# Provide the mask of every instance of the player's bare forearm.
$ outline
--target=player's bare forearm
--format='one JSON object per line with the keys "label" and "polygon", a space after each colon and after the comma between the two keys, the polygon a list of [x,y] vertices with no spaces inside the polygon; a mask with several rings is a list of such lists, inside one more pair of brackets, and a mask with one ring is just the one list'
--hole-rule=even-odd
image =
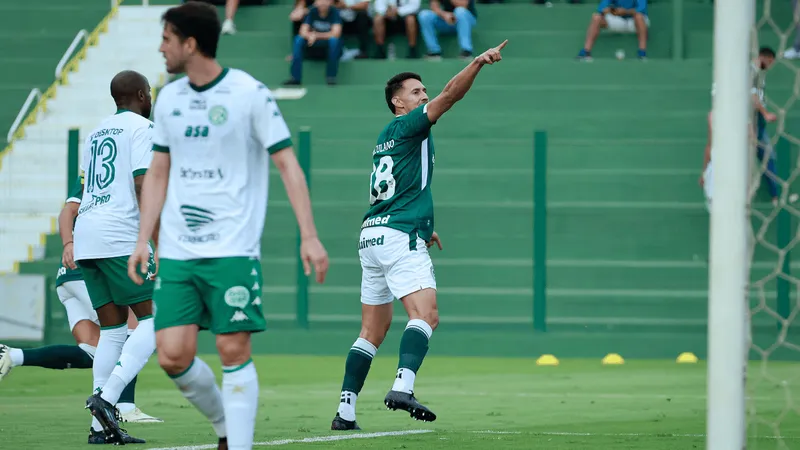
{"label": "player's bare forearm", "polygon": [[79,203],[71,202],[67,202],[62,209],[58,217],[59,233],[62,241],[62,245],[65,245],[73,240],[73,233],[72,233],[74,221],[78,214],[79,207]]}
{"label": "player's bare forearm", "polygon": [[167,189],[170,165],[170,159],[169,154],[161,152],[154,152],[153,158],[149,169],[144,179],[142,187],[140,207],[140,226],[138,239],[139,243],[146,243],[152,238],[157,236],[155,228],[159,220],[160,216],[165,200]]}
{"label": "player's bare forearm", "polygon": [[302,239],[316,237],[317,233],[314,221],[306,178],[304,173],[299,164],[291,147],[273,153],[272,158],[281,175],[285,188],[296,217],[300,230]]}
{"label": "player's bare forearm", "polygon": [[431,122],[435,122],[457,102],[464,98],[464,97],[471,87],[483,65],[476,58],[450,80],[439,95],[429,102],[427,109],[427,113]]}

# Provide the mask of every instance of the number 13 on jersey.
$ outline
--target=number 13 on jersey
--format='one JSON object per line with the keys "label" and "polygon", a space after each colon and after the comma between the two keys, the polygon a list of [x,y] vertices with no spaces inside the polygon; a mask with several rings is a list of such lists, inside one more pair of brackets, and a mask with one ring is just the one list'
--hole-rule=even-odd
{"label": "number 13 on jersey", "polygon": [[370,180],[370,205],[374,204],[378,201],[382,201],[390,199],[395,193],[395,180],[392,173],[393,167],[393,161],[391,156],[383,156],[379,161],[377,166],[373,165],[373,169]]}

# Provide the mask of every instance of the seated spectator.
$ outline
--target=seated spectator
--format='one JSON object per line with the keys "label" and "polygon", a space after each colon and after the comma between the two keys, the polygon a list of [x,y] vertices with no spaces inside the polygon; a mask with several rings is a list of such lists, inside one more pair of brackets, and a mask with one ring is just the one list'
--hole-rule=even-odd
{"label": "seated spectator", "polygon": [[601,29],[608,28],[611,32],[624,33],[636,33],[639,43],[638,58],[642,60],[646,59],[646,51],[648,28],[650,23],[647,14],[647,0],[601,0],[597,10],[593,15],[587,31],[585,43],[578,56],[578,60],[591,61],[591,50],[599,34]]}
{"label": "seated spectator", "polygon": [[427,58],[433,60],[441,59],[441,48],[438,42],[437,33],[456,34],[458,39],[462,58],[471,58],[473,49],[472,40],[472,29],[477,23],[477,12],[475,6],[475,0],[430,0],[430,9],[421,11],[418,18],[422,36],[427,49]]}
{"label": "seated spectator", "polygon": [[419,58],[416,45],[417,43],[417,15],[421,6],[421,0],[375,0],[374,4],[373,29],[374,37],[377,48],[376,54],[376,58],[384,60],[387,56],[385,41],[386,35],[405,31],[409,45],[409,49],[408,58]]}
{"label": "seated spectator", "polygon": [[355,35],[359,43],[359,54],[354,58],[359,59],[368,58],[368,51],[370,43],[370,38],[369,34],[371,22],[369,15],[370,0],[335,0],[334,4],[338,9],[343,23],[342,28],[342,33],[346,35]]}
{"label": "seated spectator", "polygon": [[316,0],[314,4],[309,10],[304,23],[301,25],[299,33],[294,40],[292,60],[290,68],[291,78],[283,84],[287,86],[300,86],[302,79],[302,64],[305,56],[315,59],[327,59],[326,77],[329,85],[335,85],[339,63],[339,59],[342,53],[341,35],[342,31],[342,21],[338,9],[332,6],[332,0]]}
{"label": "seated spectator", "polygon": [[289,17],[292,22],[292,44],[294,40],[294,37],[298,35],[301,27],[309,11],[305,0],[296,0],[294,7],[289,16]]}

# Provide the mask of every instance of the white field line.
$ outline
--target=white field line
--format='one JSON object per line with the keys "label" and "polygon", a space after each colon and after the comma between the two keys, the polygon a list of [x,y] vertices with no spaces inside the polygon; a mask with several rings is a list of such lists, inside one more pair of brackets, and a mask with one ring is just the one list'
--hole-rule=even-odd
{"label": "white field line", "polygon": [[[252,446],[277,446],[298,443],[315,443],[348,440],[410,435],[429,433],[434,430],[405,430],[402,431],[343,434],[305,438],[301,439],[284,439],[261,442],[254,442]],[[173,447],[151,448],[147,450],[197,450],[216,449],[218,444],[209,444],[207,445],[187,446]]]}
{"label": "white field line", "polygon": [[[690,434],[668,433],[603,433],[579,432],[534,431],[529,432],[484,430],[482,431],[472,431],[476,434],[512,434],[516,435],[523,434],[527,434],[535,436],[555,436],[578,437],[647,437],[670,438],[705,438],[706,434]],[[752,438],[761,439],[784,440],[793,440],[800,439],[800,436],[779,436],[765,435],[763,436],[752,436]]]}

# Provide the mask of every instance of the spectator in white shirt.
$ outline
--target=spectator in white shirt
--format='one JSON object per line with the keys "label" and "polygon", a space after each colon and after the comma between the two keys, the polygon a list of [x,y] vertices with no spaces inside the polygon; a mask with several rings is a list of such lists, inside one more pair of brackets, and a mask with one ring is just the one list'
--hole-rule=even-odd
{"label": "spectator in white shirt", "polygon": [[333,5],[338,9],[343,23],[343,27],[342,31],[344,35],[356,35],[359,43],[359,54],[354,58],[359,59],[368,58],[368,50],[370,43],[369,31],[371,23],[368,12],[370,4],[370,0],[336,0]]}
{"label": "spectator in white shirt", "polygon": [[421,6],[421,0],[374,0],[373,33],[377,48],[375,57],[379,59],[385,59],[387,55],[385,40],[387,35],[405,32],[408,39],[409,48],[408,57],[414,59],[419,57],[416,44],[418,32],[417,14]]}

